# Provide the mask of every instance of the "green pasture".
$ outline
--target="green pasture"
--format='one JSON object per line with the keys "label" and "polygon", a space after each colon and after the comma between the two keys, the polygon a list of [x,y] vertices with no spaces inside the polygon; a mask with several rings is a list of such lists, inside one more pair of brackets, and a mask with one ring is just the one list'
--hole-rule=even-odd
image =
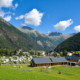
{"label": "green pasture", "polygon": [[[14,66],[16,65],[1,65],[0,68],[0,80],[80,80],[80,67],[74,67],[60,66],[51,67],[51,69],[47,69],[42,67],[36,68],[31,67],[28,65],[24,64],[20,64],[15,67]],[[60,71],[63,73],[59,74],[59,72]]]}

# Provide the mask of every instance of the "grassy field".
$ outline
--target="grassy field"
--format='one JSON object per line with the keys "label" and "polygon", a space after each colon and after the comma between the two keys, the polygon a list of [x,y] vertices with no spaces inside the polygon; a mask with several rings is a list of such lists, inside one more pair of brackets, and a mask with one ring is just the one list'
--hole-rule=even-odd
{"label": "grassy field", "polygon": [[[0,80],[80,80],[80,67],[74,67],[60,66],[53,67],[49,70],[45,68],[36,68],[30,67],[27,65],[19,65],[16,67],[13,66],[15,65],[3,65],[1,66],[0,67]],[[61,73],[63,74],[58,74],[59,71],[63,72]],[[22,68],[19,67],[22,66]],[[42,69],[43,72],[41,72]]]}

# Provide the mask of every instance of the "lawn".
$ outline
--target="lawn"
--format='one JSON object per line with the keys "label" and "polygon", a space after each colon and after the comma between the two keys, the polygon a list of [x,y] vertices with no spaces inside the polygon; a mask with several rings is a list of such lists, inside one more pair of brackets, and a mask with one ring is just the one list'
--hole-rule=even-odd
{"label": "lawn", "polygon": [[[0,67],[0,80],[80,80],[80,67],[74,67],[60,66],[56,66],[51,68],[50,70],[45,68],[40,68],[42,67],[38,68],[29,67],[29,65],[19,65],[16,67],[13,66],[15,65],[3,65],[1,66]],[[63,72],[61,73],[63,74],[58,74],[59,71]],[[22,68],[19,67],[22,66]],[[41,71],[42,69],[42,73]]]}

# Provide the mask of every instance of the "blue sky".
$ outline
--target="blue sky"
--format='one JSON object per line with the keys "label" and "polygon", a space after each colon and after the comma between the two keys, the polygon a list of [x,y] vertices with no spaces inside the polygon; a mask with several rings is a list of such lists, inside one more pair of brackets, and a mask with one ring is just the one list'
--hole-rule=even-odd
{"label": "blue sky", "polygon": [[65,34],[69,33],[73,33],[80,32],[80,0],[0,0],[0,16],[2,17],[13,25],[17,27],[20,27],[24,25],[28,26],[37,30],[41,32],[42,33],[47,33],[51,31],[56,32],[60,32]]}

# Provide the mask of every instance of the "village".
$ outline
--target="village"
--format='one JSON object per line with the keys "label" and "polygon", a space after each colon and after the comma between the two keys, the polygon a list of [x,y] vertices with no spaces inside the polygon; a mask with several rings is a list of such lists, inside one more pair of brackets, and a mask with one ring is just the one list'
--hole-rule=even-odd
{"label": "village", "polygon": [[[0,68],[4,69],[6,71],[5,69],[12,69],[9,71],[13,70],[17,73],[16,71],[20,71],[23,72],[22,76],[25,72],[28,76],[28,72],[30,72],[30,74],[36,73],[35,74],[39,73],[40,74],[44,74],[42,75],[46,74],[47,76],[52,75],[53,77],[53,74],[55,77],[57,74],[60,78],[60,73],[62,76],[67,72],[65,72],[67,69],[68,74],[73,74],[73,72],[71,72],[76,70],[73,68],[76,68],[78,73],[80,66],[80,59],[79,55],[80,55],[79,53],[80,51],[75,51],[67,52],[65,49],[62,53],[62,50],[61,52],[49,51],[40,51],[42,50],[34,51],[36,50],[26,51],[25,52],[21,49],[12,51],[9,51],[5,49],[0,49]],[[68,77],[70,76],[66,75],[64,76],[68,76]],[[55,71],[55,75],[54,75],[54,73]],[[29,74],[29,79],[30,77],[30,76]],[[15,76],[17,76],[16,74]]]}
{"label": "village", "polygon": [[[44,67],[59,66],[64,66],[62,65],[67,66],[74,67],[72,66],[76,67],[74,66],[80,66],[80,60],[79,53],[77,53],[75,54],[72,50],[71,52],[67,52],[67,55],[66,53],[65,51],[63,52],[58,53],[53,51],[47,51],[49,52],[43,51],[39,51],[41,50],[34,52],[36,51],[22,52],[22,53],[19,57],[20,52],[21,54],[22,49],[19,49],[16,53],[15,55],[10,56],[2,55],[0,58],[0,63],[1,65],[8,64],[9,65],[10,64],[14,64],[14,67],[16,67],[16,65],[21,64],[30,65],[30,67]],[[62,55],[65,54],[66,54],[66,55]]]}

